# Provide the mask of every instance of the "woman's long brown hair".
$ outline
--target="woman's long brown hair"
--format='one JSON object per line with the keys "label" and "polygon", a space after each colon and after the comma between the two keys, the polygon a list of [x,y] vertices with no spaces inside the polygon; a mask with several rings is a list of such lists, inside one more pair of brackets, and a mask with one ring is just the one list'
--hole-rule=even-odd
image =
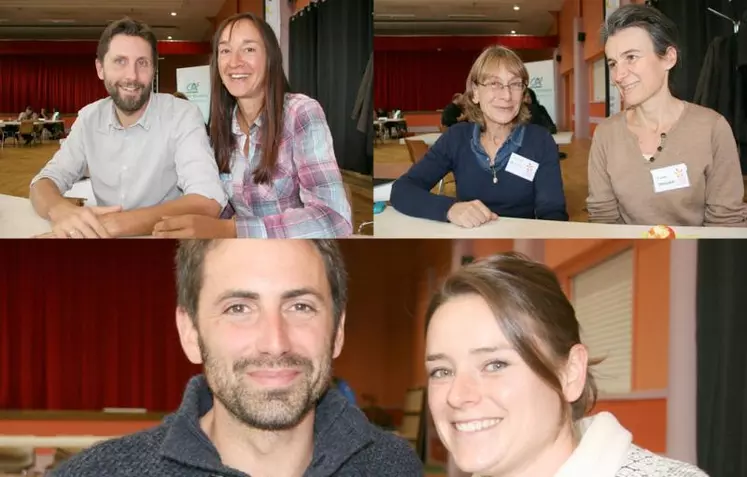
{"label": "woman's long brown hair", "polygon": [[265,93],[264,103],[260,114],[265,114],[260,131],[261,161],[253,173],[254,182],[258,184],[270,183],[274,173],[283,127],[284,96],[291,90],[283,69],[282,53],[273,29],[262,19],[251,13],[239,13],[228,18],[220,24],[212,40],[212,55],[210,64],[211,78],[211,92],[209,130],[216,160],[220,172],[225,173],[230,171],[230,160],[233,152],[237,146],[237,141],[231,130],[232,114],[237,102],[236,98],[229,93],[221,79],[218,63],[218,48],[221,36],[226,28],[233,28],[238,21],[247,20],[252,21],[259,31],[266,50]]}

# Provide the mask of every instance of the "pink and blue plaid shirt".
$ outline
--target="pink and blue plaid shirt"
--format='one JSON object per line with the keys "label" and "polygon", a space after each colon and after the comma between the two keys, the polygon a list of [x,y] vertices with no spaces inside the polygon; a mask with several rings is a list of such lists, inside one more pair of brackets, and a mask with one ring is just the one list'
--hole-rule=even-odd
{"label": "pink and blue plaid shirt", "polygon": [[350,236],[352,232],[351,206],[348,201],[340,172],[333,149],[333,143],[322,106],[316,101],[302,94],[286,94],[284,106],[284,123],[275,172],[271,184],[254,184],[252,173],[260,163],[261,153],[259,146],[262,115],[251,125],[249,132],[250,144],[248,158],[242,154],[248,137],[241,131],[234,112],[231,131],[237,136],[237,148],[231,157],[230,174],[221,174],[221,179],[230,201],[222,213],[222,218],[236,217],[237,237],[272,238],[332,238]]}

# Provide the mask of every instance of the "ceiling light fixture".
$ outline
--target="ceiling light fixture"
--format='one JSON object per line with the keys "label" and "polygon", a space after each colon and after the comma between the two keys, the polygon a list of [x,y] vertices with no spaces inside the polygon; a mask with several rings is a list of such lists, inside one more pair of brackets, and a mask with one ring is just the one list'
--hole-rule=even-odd
{"label": "ceiling light fixture", "polygon": [[177,13],[175,12],[171,12],[171,16],[177,16]]}
{"label": "ceiling light fixture", "polygon": [[517,5],[514,5],[513,9],[516,11],[519,11],[520,9],[521,8]]}
{"label": "ceiling light fixture", "polygon": [[516,31],[515,30],[511,30],[511,34],[516,34]]}
{"label": "ceiling light fixture", "polygon": [[168,40],[172,40],[172,36],[168,36],[167,38]]}

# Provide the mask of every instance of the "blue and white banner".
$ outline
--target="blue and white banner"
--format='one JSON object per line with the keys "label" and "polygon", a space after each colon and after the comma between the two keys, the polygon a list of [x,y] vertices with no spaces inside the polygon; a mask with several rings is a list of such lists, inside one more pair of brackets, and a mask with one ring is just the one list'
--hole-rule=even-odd
{"label": "blue and white banner", "polygon": [[210,78],[210,66],[201,66],[176,69],[177,83],[177,90],[186,95],[189,100],[197,105],[203,115],[206,125],[209,119],[210,111],[211,83]]}
{"label": "blue and white banner", "polygon": [[555,124],[558,123],[556,115],[556,97],[557,93],[556,89],[555,74],[556,63],[553,59],[544,61],[525,63],[527,69],[530,77],[529,86],[535,93],[540,104],[545,108]]}

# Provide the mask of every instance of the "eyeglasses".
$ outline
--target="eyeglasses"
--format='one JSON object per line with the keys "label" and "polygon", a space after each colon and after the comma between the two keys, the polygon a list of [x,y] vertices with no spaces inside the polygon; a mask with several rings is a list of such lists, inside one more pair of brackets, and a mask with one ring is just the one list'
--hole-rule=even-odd
{"label": "eyeglasses", "polygon": [[512,94],[518,94],[523,93],[526,87],[526,83],[519,81],[513,82],[507,85],[505,85],[498,81],[491,81],[486,83],[482,83],[476,82],[476,84],[486,87],[495,92],[505,90],[507,87]]}

